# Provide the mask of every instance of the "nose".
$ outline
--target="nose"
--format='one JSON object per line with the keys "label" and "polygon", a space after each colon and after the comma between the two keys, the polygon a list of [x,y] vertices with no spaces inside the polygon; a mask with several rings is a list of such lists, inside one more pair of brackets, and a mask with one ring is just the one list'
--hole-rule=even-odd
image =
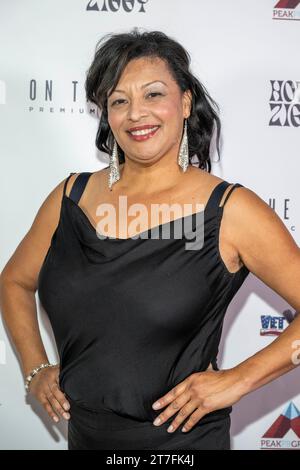
{"label": "nose", "polygon": [[137,121],[141,120],[142,117],[147,116],[147,111],[145,106],[141,100],[137,98],[132,98],[128,107],[128,112],[127,116],[129,120],[133,121]]}

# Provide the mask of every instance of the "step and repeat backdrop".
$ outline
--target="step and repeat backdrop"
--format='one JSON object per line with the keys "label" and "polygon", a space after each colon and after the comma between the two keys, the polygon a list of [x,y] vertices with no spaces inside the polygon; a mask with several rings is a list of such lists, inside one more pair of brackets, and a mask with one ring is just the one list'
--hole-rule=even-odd
{"label": "step and repeat backdrop", "polygon": [[[97,40],[109,32],[126,32],[135,27],[151,30],[161,30],[181,43],[190,53],[192,71],[206,87],[219,106],[222,125],[221,161],[213,154],[213,173],[231,182],[238,182],[253,190],[276,211],[298,244],[300,240],[299,186],[300,102],[300,0],[217,0],[210,2],[202,0],[59,0],[2,0],[0,6],[0,152],[1,161],[0,184],[1,202],[0,262],[2,268],[28,230],[38,209],[51,190],[71,172],[96,171],[108,165],[108,157],[95,148],[95,139],[99,117],[96,107],[86,101],[84,90],[85,74],[92,60]],[[233,449],[300,449],[300,397],[299,372],[298,368],[247,395],[233,407],[231,432]],[[0,325],[0,449],[67,449],[67,422],[53,423],[41,406],[26,396],[20,362],[3,321]],[[296,311],[284,300],[251,273],[230,305],[226,314],[218,360],[220,369],[232,367],[274,341],[293,320]],[[42,309],[37,295],[38,317],[42,336],[50,361],[58,361],[52,330],[46,313]]]}

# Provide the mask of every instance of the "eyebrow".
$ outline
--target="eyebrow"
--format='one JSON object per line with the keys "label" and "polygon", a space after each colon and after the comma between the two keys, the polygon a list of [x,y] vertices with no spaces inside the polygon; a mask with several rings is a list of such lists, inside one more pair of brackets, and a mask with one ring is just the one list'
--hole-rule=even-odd
{"label": "eyebrow", "polygon": [[[155,80],[151,82],[149,82],[147,83],[142,85],[141,87],[142,89],[146,87],[151,84],[158,82],[160,82],[167,86],[168,86],[164,81],[160,80]],[[116,89],[115,88],[114,92],[122,92],[126,93],[125,92],[124,90]]]}

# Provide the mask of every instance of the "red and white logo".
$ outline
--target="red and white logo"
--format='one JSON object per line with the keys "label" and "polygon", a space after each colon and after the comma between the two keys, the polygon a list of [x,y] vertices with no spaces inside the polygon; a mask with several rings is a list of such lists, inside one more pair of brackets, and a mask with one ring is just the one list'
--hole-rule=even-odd
{"label": "red and white logo", "polygon": [[294,403],[290,402],[284,412],[278,416],[278,417],[264,434],[261,439],[261,449],[291,449],[300,450],[300,413]]}
{"label": "red and white logo", "polygon": [[273,19],[278,20],[300,20],[300,0],[279,0],[276,4],[273,10]]}

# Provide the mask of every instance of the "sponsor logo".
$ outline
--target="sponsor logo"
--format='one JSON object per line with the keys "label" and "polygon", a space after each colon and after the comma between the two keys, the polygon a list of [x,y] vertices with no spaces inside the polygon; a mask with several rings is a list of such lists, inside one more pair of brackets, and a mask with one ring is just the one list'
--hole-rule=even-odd
{"label": "sponsor logo", "polygon": [[261,439],[261,449],[291,449],[300,450],[300,413],[294,403],[290,402],[284,411],[276,419],[264,434]]}
{"label": "sponsor logo", "polygon": [[276,336],[280,335],[287,326],[289,324],[295,319],[299,312],[293,312],[288,309],[283,312],[282,316],[261,315],[261,323],[260,336]]}
{"label": "sponsor logo", "polygon": [[27,85],[29,102],[28,107],[29,113],[42,113],[66,115],[69,114],[78,115],[82,115],[87,113],[94,116],[100,117],[100,111],[98,107],[90,103],[85,104],[84,87],[80,86],[78,80],[73,80],[71,79],[67,81],[63,79],[51,80],[53,79],[39,79],[39,80],[32,78]]}
{"label": "sponsor logo", "polygon": [[300,0],[279,0],[275,5],[273,9],[273,19],[276,20],[300,20]]}
{"label": "sponsor logo", "polygon": [[269,126],[292,127],[300,127],[300,80],[270,80],[271,90],[270,100],[269,101],[271,113],[271,117],[269,122]]}
{"label": "sponsor logo", "polygon": [[115,13],[121,11],[128,13],[134,12],[141,13],[145,13],[144,5],[148,3],[148,0],[104,0],[100,1],[90,0],[86,7],[86,11],[93,11],[110,12]]}
{"label": "sponsor logo", "polygon": [[262,315],[261,318],[261,324],[260,335],[263,336],[276,336],[280,335],[283,332],[284,328],[285,318],[283,317],[274,317],[270,315]]}

